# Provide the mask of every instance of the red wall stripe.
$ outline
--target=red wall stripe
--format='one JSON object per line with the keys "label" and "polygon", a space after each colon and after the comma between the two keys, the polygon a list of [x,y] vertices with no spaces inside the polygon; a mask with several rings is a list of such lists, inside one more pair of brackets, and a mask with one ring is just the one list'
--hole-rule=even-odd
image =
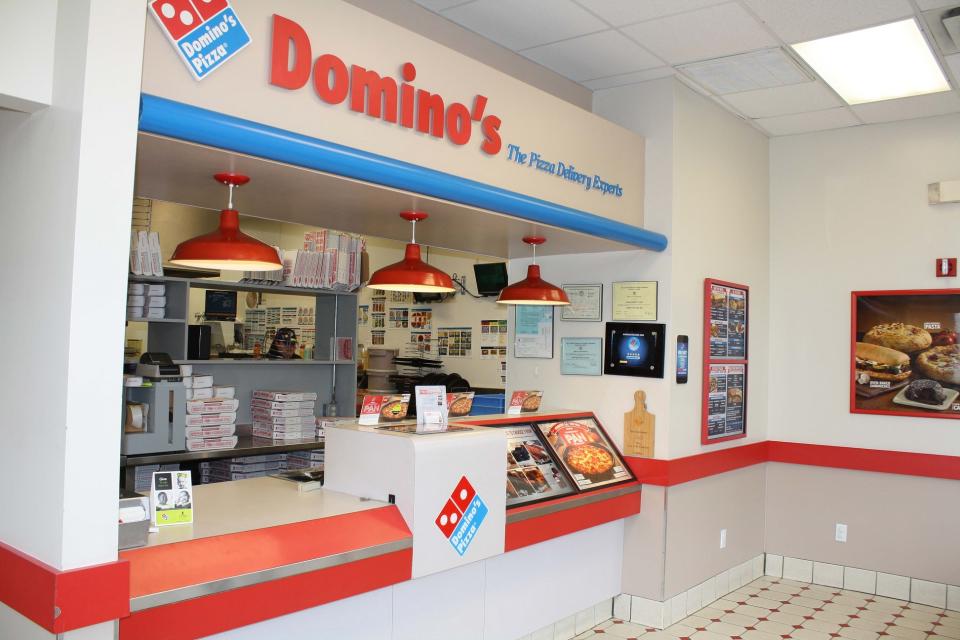
{"label": "red wall stripe", "polygon": [[671,460],[661,460],[631,457],[625,459],[641,483],[662,486],[671,486],[757,464],[767,462],[767,441],[728,448]]}
{"label": "red wall stripe", "polygon": [[878,472],[956,480],[960,480],[960,457],[954,456],[846,447],[775,441],[770,441],[768,460],[772,462],[778,462],[864,471]]}

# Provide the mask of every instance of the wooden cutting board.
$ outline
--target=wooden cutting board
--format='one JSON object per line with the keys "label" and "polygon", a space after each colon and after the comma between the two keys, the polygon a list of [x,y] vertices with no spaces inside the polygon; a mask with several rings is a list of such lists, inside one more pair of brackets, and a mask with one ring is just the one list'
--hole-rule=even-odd
{"label": "wooden cutting board", "polygon": [[645,391],[637,390],[634,395],[635,405],[632,410],[624,414],[624,455],[653,458],[654,454],[655,434],[655,416],[647,411],[645,399]]}

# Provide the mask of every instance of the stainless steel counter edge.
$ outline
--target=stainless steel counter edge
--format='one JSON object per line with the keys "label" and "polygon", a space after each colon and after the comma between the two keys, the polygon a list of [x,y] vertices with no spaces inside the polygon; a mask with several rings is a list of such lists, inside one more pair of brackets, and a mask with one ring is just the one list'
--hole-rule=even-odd
{"label": "stainless steel counter edge", "polygon": [[342,565],[406,549],[412,548],[412,538],[405,539],[313,559],[212,581],[142,596],[134,597],[130,599],[130,611],[135,612],[199,597],[207,596],[235,589]]}
{"label": "stainless steel counter edge", "polygon": [[632,484],[610,491],[583,494],[573,499],[559,502],[547,502],[524,511],[507,512],[507,524],[519,522],[601,501],[633,493],[638,493],[643,489],[641,484]]}

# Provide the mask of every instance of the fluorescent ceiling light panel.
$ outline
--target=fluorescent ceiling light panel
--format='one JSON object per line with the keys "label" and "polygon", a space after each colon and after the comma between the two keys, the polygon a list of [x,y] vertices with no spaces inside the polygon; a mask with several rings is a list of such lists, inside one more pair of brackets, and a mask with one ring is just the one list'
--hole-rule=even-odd
{"label": "fluorescent ceiling light panel", "polygon": [[679,66],[679,70],[715,94],[720,95],[801,83],[812,80],[791,57],[778,47],[698,62]]}
{"label": "fluorescent ceiling light panel", "polygon": [[946,91],[951,88],[914,19],[902,21],[792,45],[794,50],[849,104],[859,104]]}

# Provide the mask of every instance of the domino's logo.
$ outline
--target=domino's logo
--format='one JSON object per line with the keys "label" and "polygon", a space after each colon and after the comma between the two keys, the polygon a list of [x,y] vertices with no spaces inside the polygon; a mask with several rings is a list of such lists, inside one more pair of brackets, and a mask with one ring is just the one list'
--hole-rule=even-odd
{"label": "domino's logo", "polygon": [[196,80],[201,80],[249,44],[251,39],[228,0],[151,0],[150,5],[151,12],[190,70]]}
{"label": "domino's logo", "polygon": [[476,536],[478,530],[488,512],[487,507],[464,475],[460,480],[435,522],[441,532],[450,542],[459,555],[463,556]]}

